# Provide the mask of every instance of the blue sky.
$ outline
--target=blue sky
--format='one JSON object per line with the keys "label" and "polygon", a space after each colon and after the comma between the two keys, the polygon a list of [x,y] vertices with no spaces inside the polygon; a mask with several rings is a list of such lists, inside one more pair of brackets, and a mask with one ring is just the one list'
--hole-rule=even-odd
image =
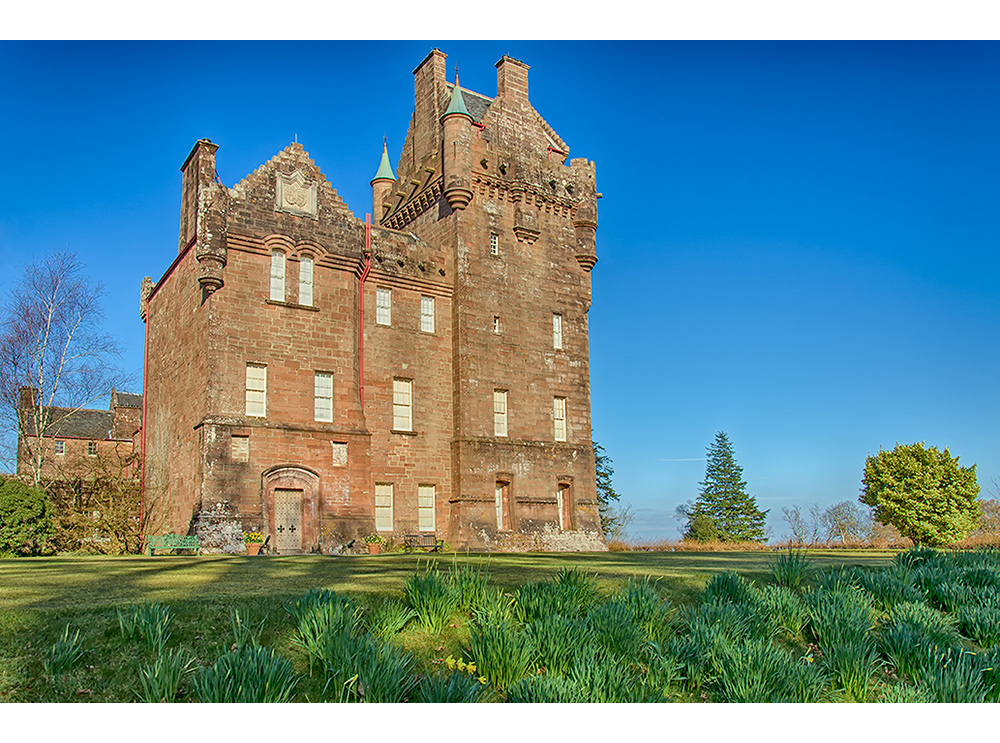
{"label": "blue sky", "polygon": [[122,368],[141,381],[143,329],[137,310],[141,277],[159,278],[176,254],[181,164],[198,137],[219,143],[217,172],[230,187],[297,137],[358,217],[370,211],[370,180],[377,167],[384,134],[395,164],[413,108],[412,71],[433,46],[448,54],[449,79],[458,65],[463,87],[494,96],[497,60],[506,53],[529,64],[531,102],[577,156],[596,161],[601,201],[590,325],[594,435],[614,460],[616,487],[636,514],[631,533],[642,540],[677,536],[675,507],[696,497],[706,449],[719,429],[728,432],[747,480],[777,537],[784,532],[781,507],[857,499],[865,456],[901,442],[927,441],[976,464],[985,496],[1000,472],[998,208],[1000,201],[1000,45],[988,42],[404,42],[229,42],[0,42],[0,138],[7,146],[5,177],[0,180],[0,292],[6,293],[24,265],[52,250],[73,250],[106,289],[106,328],[122,342]]}

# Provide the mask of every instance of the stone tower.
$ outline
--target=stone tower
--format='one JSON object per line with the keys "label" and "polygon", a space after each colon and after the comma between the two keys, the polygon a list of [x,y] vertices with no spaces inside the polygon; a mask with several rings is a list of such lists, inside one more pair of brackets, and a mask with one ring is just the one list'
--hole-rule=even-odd
{"label": "stone tower", "polygon": [[528,65],[506,56],[497,63],[497,94],[491,99],[446,82],[446,55],[434,49],[415,70],[415,109],[397,168],[397,189],[375,209],[383,226],[411,232],[453,254],[455,267],[452,328],[454,430],[451,447],[453,470],[450,535],[455,543],[514,542],[538,530],[555,508],[561,533],[587,540],[600,533],[590,421],[588,314],[591,301],[590,272],[595,263],[596,197],[594,164],[584,159],[567,160],[569,148],[529,103]]}

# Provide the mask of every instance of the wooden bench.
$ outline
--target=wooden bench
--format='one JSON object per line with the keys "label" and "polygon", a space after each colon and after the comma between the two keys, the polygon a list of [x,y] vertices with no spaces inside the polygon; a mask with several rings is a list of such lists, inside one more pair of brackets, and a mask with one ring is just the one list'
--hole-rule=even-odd
{"label": "wooden bench", "polygon": [[146,549],[147,555],[152,556],[155,549],[168,550],[193,549],[196,554],[200,554],[200,544],[197,537],[192,535],[165,534],[157,536],[152,535],[147,537],[147,545]]}
{"label": "wooden bench", "polygon": [[443,552],[444,540],[436,538],[436,534],[428,533],[426,534],[412,534],[404,536],[404,552],[411,553],[416,549],[423,549],[432,552]]}

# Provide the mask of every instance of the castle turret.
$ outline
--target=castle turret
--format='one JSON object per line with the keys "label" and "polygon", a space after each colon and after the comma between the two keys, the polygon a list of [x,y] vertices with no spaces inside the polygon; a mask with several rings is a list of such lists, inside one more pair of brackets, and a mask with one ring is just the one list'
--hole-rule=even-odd
{"label": "castle turret", "polygon": [[470,182],[470,167],[473,120],[465,105],[457,73],[449,106],[441,118],[443,143],[443,169],[444,185],[443,192],[452,210],[462,210],[467,206],[473,195]]}
{"label": "castle turret", "polygon": [[389,200],[393,186],[397,180],[392,170],[387,151],[387,142],[384,141],[383,151],[378,171],[370,183],[372,188],[372,212],[374,220],[377,224],[390,207]]}

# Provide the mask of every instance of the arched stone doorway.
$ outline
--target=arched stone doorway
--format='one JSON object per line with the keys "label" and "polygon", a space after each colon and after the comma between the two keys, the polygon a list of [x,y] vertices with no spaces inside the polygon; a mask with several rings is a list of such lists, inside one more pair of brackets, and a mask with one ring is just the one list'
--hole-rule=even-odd
{"label": "arched stone doorway", "polygon": [[263,509],[272,546],[281,554],[293,554],[307,551],[315,545],[318,537],[319,475],[302,467],[286,465],[273,468],[262,473]]}

